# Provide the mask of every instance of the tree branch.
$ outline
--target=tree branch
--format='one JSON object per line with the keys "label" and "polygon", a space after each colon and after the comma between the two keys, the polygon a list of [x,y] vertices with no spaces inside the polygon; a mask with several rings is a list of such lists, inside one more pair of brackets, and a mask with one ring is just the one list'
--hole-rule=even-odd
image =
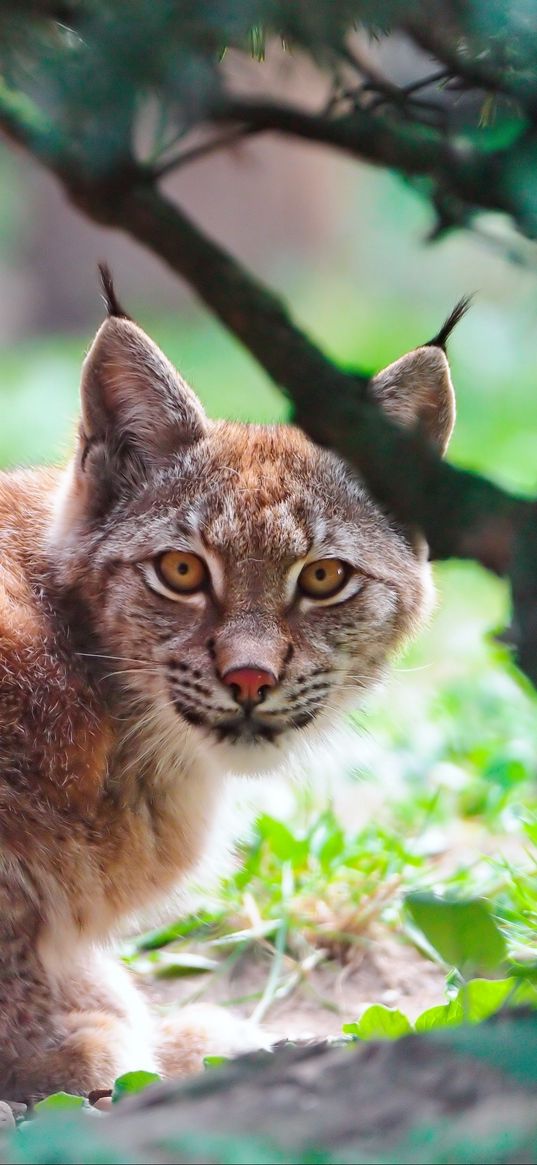
{"label": "tree branch", "polygon": [[506,180],[511,170],[514,175],[537,151],[537,138],[534,130],[521,125],[520,133],[515,139],[492,150],[486,150],[475,144],[475,134],[449,136],[431,126],[400,120],[391,115],[356,109],[350,113],[331,118],[272,101],[251,101],[247,99],[229,98],[211,113],[213,120],[219,122],[238,122],[253,129],[278,132],[336,148],[359,160],[394,169],[410,177],[428,176],[447,193],[474,207],[507,212],[530,235],[537,235],[537,214],[519,202],[516,182]]}

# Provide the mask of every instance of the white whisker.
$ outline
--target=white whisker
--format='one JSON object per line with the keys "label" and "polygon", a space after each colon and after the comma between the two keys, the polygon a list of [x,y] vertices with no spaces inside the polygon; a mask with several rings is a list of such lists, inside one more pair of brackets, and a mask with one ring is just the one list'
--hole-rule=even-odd
{"label": "white whisker", "polygon": [[101,677],[104,680],[114,676],[135,675],[161,675],[161,668],[141,667],[136,668],[112,670]]}
{"label": "white whisker", "polygon": [[144,665],[148,663],[147,659],[142,660],[134,657],[130,657],[110,654],[77,652],[77,655],[82,658],[86,658],[103,659],[121,662],[135,663]]}

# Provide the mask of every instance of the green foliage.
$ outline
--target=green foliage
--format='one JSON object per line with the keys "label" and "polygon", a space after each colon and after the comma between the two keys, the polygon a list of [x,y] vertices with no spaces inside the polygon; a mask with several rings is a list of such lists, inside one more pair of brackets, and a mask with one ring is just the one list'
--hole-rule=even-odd
{"label": "green foliage", "polygon": [[137,1158],[108,1143],[102,1123],[74,1113],[56,1113],[50,1112],[45,1120],[28,1121],[8,1138],[0,1142],[0,1162],[5,1165],[70,1165],[74,1162],[84,1165],[133,1165]]}
{"label": "green foliage", "polygon": [[[141,1155],[130,1147],[123,1149],[107,1137],[106,1122],[97,1123],[67,1116],[60,1119],[51,1115],[48,1121],[28,1122],[22,1131],[15,1133],[0,1144],[0,1162],[5,1165],[71,1165],[75,1161],[81,1165],[142,1165]],[[155,1147],[151,1155],[151,1161],[172,1161],[180,1165],[205,1165],[209,1162],[219,1165],[343,1165],[343,1160],[326,1149],[313,1149],[295,1154],[283,1151],[263,1137],[220,1135],[200,1129],[195,1131],[185,1130],[155,1136]],[[353,1156],[353,1160],[362,1165],[364,1158]]]}
{"label": "green foliage", "polygon": [[[261,70],[269,41],[276,40],[292,53],[297,50],[324,73],[331,97],[325,116],[320,115],[320,139],[331,140],[332,120],[342,123],[352,151],[403,171],[438,211],[439,232],[470,222],[476,206],[506,211],[533,238],[537,211],[533,179],[535,160],[533,135],[536,59],[532,0],[501,6],[470,0],[443,20],[441,4],[432,15],[436,36],[428,42],[419,0],[318,0],[313,4],[292,4],[285,0],[214,0],[200,5],[188,0],[131,0],[128,9],[109,0],[20,0],[0,5],[0,66],[3,76],[0,105],[2,125],[43,161],[60,172],[75,171],[77,181],[118,178],[120,186],[136,160],[152,174],[176,160],[177,148],[192,129],[222,117],[242,121],[233,111],[233,84],[226,66],[226,49],[256,58]],[[357,27],[373,37],[399,30],[439,58],[447,78],[459,78],[457,87],[475,90],[477,101],[455,103],[449,88],[443,88],[443,103],[423,97],[418,83],[411,94],[389,77],[375,81],[378,65],[363,66],[348,37]],[[480,174],[480,162],[496,161],[488,170],[489,182]]]}
{"label": "green foliage", "polygon": [[130,0],[127,20],[123,7],[103,0],[82,0],[81,4],[67,1],[62,19],[56,18],[54,4],[3,4],[0,8],[0,63],[9,87],[9,101],[23,103],[25,120],[37,118],[39,107],[47,110],[55,130],[49,147],[53,157],[57,136],[67,151],[76,144],[78,164],[83,169],[92,165],[94,173],[108,170],[130,155],[141,117],[156,126],[151,155],[162,154],[194,125],[207,119],[225,88],[224,54],[227,47],[263,60],[266,37],[272,34],[307,53],[332,72],[344,59],[346,35],[362,11],[368,19],[368,5],[349,0],[318,0],[315,5],[297,7],[280,0],[216,0],[199,6],[190,0]]}
{"label": "green foliage", "polygon": [[208,932],[214,931],[216,923],[215,915],[204,910],[194,917],[188,918],[144,934],[134,939],[133,944],[133,949],[139,952],[157,950],[178,940],[188,938],[193,939],[206,937]]}
{"label": "green foliage", "polygon": [[419,928],[433,948],[447,964],[457,968],[464,977],[482,970],[495,969],[506,956],[505,939],[492,917],[489,907],[484,899],[464,900],[450,900],[428,892],[415,892],[406,896],[405,905],[415,925]]}
{"label": "green foliage", "polygon": [[395,1039],[412,1033],[412,1026],[407,1017],[398,1009],[392,1008],[379,1004],[375,1004],[365,1009],[361,1017],[357,1022],[344,1024],[342,1030],[346,1035],[350,1035],[362,1040]]}
{"label": "green foliage", "polygon": [[83,1097],[61,1091],[50,1095],[44,1099],[36,1103],[34,1107],[36,1113],[45,1113],[51,1111],[55,1111],[59,1109],[67,1111],[82,1108],[85,1102]]}
{"label": "green foliage", "polygon": [[462,985],[456,995],[446,1004],[427,1009],[419,1015],[415,1022],[415,1031],[424,1031],[460,1025],[462,1023],[479,1023],[500,1011],[504,1005],[518,1006],[527,1003],[537,1004],[537,992],[528,991],[522,984],[512,977],[502,979],[474,979]]}
{"label": "green foliage", "polygon": [[117,1078],[114,1084],[112,1095],[112,1103],[118,1103],[126,1096],[138,1093],[144,1090],[151,1085],[159,1082],[161,1078],[157,1073],[140,1070],[135,1071],[131,1071]]}
{"label": "green foliage", "polygon": [[523,1005],[537,1007],[537,990],[530,985],[521,982],[513,977],[502,979],[473,979],[463,985],[449,1002],[425,1009],[413,1022],[400,1010],[379,1004],[372,1005],[365,1009],[358,1021],[342,1025],[344,1034],[362,1040],[389,1040],[398,1039],[414,1032],[421,1033],[458,1027],[465,1024],[478,1024],[494,1015],[506,1006],[517,1007]]}
{"label": "green foliage", "polygon": [[[139,1160],[185,1162],[213,1162],[217,1165],[299,1165],[343,1165],[347,1162],[401,1165],[407,1161],[422,1165],[439,1165],[448,1161],[456,1165],[476,1165],[483,1161],[499,1162],[534,1161],[537,1145],[534,1121],[528,1120],[528,1110],[511,1126],[500,1120],[492,1126],[468,1123],[465,1112],[460,1123],[450,1114],[425,1123],[409,1114],[402,1137],[393,1126],[388,1149],[384,1141],[384,1130],[370,1126],[357,1147],[350,1145],[344,1130],[333,1150],[321,1146],[284,1151],[264,1137],[224,1133],[199,1127],[159,1128],[158,1121],[148,1128],[143,1154],[133,1147],[128,1121],[123,1123],[121,1134],[116,1123],[113,1137],[109,1135],[112,1126],[106,1121],[88,1121],[87,1115],[50,1113],[48,1119],[29,1122],[18,1132],[0,1140],[0,1162],[12,1165],[40,1165],[44,1162],[66,1165],[76,1160],[85,1165],[132,1165]],[[444,1055],[459,1057],[461,1063],[471,1058],[478,1073],[481,1064],[504,1074],[508,1092],[515,1081],[532,1087],[537,1080],[537,1016],[518,1015],[505,1022],[475,1028],[470,1024],[435,1032],[427,1038],[436,1044],[440,1062]],[[521,1096],[515,1097],[512,1112],[518,1115]],[[304,1129],[304,1144],[309,1145],[308,1129]],[[203,1084],[205,1094],[210,1081]]]}
{"label": "green foliage", "polygon": [[229,1058],[225,1056],[219,1055],[208,1055],[204,1057],[203,1062],[205,1068],[213,1068],[220,1067],[225,1064],[229,1062]]}
{"label": "green foliage", "polygon": [[[270,953],[265,989],[253,998],[255,1019],[261,1020],[276,998],[281,999],[298,988],[312,968],[329,959],[351,959],[368,940],[370,925],[397,907],[401,877],[411,880],[422,870],[423,860],[414,854],[397,833],[377,824],[347,835],[331,808],[313,809],[304,805],[295,822],[286,823],[267,813],[260,815],[237,872],[222,884],[213,903],[212,920],[207,905],[200,917],[194,916],[177,932],[173,927],[143,937],[126,948],[125,959],[136,970],[158,976],[206,972],[207,983],[196,992],[197,998],[210,983],[210,976],[227,970],[249,950],[260,949]],[[194,953],[187,947],[194,940]]]}
{"label": "green foliage", "polygon": [[189,952],[184,954],[177,953],[167,960],[165,953],[161,956],[154,972],[157,979],[174,979],[197,974],[203,974],[217,969],[218,962],[203,955]]}

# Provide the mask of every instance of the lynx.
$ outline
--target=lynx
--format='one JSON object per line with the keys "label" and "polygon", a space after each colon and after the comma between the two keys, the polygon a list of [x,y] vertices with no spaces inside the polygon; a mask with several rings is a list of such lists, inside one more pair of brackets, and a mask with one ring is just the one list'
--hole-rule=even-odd
{"label": "lynx", "polygon": [[[126,971],[109,959],[107,948],[140,911],[156,910],[174,895],[205,852],[215,846],[220,802],[227,775],[268,773],[329,728],[378,679],[389,657],[416,628],[429,608],[431,586],[425,546],[378,508],[357,473],[294,427],[209,421],[198,399],[157,347],[120,307],[107,270],[102,272],[108,313],[83,364],[80,424],[74,456],[65,469],[18,470],[0,476],[0,1095],[25,1101],[61,1089],[82,1094],[110,1086],[118,1073],[143,1068],[169,1075],[194,1071],[213,1041],[232,1050],[251,1039],[240,1023],[185,1009],[172,1024],[153,1018]],[[439,449],[446,447],[454,420],[454,398],[444,347],[459,307],[433,342],[404,356],[373,379],[370,392],[388,414],[404,425],[422,424]]]}

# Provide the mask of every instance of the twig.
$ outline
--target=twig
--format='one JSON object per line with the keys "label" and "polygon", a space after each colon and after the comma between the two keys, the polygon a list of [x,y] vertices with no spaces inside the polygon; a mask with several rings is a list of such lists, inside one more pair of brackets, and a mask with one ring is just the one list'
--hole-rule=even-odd
{"label": "twig", "polygon": [[521,125],[519,137],[487,153],[475,140],[475,131],[465,136],[461,131],[452,137],[445,131],[413,121],[401,122],[390,116],[371,115],[367,110],[355,108],[352,112],[331,118],[276,101],[256,101],[229,97],[212,112],[213,121],[222,122],[238,122],[251,128],[277,132],[333,147],[355,158],[397,170],[410,177],[433,175],[436,183],[441,183],[443,191],[477,207],[505,211],[528,233],[537,233],[537,216],[519,198],[516,182],[504,181],[505,171],[518,166],[525,152],[534,148],[533,131]]}
{"label": "twig", "polygon": [[450,70],[444,67],[403,87],[403,91],[407,97],[423,89],[431,86],[443,80],[448,80],[452,75]]}
{"label": "twig", "polygon": [[160,164],[152,165],[152,173],[156,180],[160,180],[171,172],[185,165],[189,165],[206,157],[219,150],[228,148],[262,131],[250,126],[243,126],[197,146],[182,151]]}
{"label": "twig", "polygon": [[346,45],[343,52],[343,56],[351,67],[367,80],[361,84],[362,91],[372,88],[387,95],[397,96],[398,86],[388,78],[377,63],[373,61],[362,43],[353,43],[352,48]]}
{"label": "twig", "polygon": [[402,87],[394,86],[390,92],[379,91],[373,83],[364,86],[364,91],[371,91],[376,94],[368,107],[368,111],[374,111],[391,102],[400,108],[409,110],[409,115],[426,112],[434,113],[446,117],[445,105],[431,98],[425,98],[421,96],[422,90],[450,76],[450,71],[444,68]]}
{"label": "twig", "polygon": [[253,1012],[251,1018],[252,1023],[259,1023],[263,1020],[273,1001],[279,982],[284,959],[289,923],[287,917],[283,917],[277,932],[274,945],[274,954],[271,964],[270,972],[261,998]]}
{"label": "twig", "polygon": [[282,866],[281,881],[282,915],[274,943],[274,953],[268,978],[262,996],[251,1017],[252,1022],[257,1023],[261,1022],[274,1000],[280,980],[285,954],[289,924],[288,904],[293,890],[293,873],[289,862],[284,862]]}

